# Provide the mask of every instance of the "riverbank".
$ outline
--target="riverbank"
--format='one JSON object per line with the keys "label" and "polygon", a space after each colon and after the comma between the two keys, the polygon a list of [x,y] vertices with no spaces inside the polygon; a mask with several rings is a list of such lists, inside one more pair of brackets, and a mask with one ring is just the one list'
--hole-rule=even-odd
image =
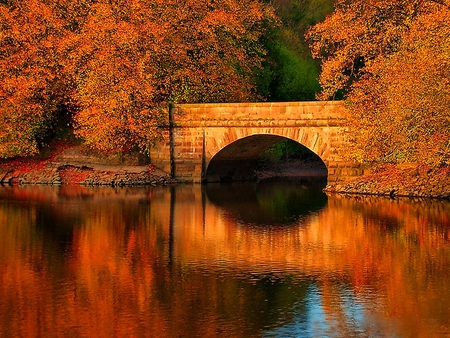
{"label": "riverbank", "polygon": [[[0,185],[24,185],[28,184],[57,185],[106,186],[164,185],[177,183],[169,174],[150,164],[141,164],[139,158],[128,155],[124,158],[110,157],[103,157],[87,152],[81,146],[72,146],[62,145],[57,147],[45,158],[19,159],[0,161]],[[379,167],[370,174],[345,183],[335,183],[329,182],[324,191],[330,194],[352,194],[375,195],[395,197],[410,197],[450,199],[450,167],[434,168],[423,165],[408,164],[401,166],[394,165]],[[259,180],[276,177],[289,177],[301,175],[316,176],[326,176],[326,168],[317,167],[316,163],[299,161],[287,161],[269,165],[264,165],[257,170],[256,175]]]}
{"label": "riverbank", "polygon": [[407,164],[399,166],[389,165],[379,167],[370,174],[356,179],[349,182],[335,184],[331,183],[323,190],[328,193],[351,194],[378,195],[394,197],[410,197],[429,198],[450,199],[450,167],[443,167],[435,168],[424,165]]}
{"label": "riverbank", "polygon": [[140,165],[137,158],[129,158],[123,159],[102,157],[84,152],[82,148],[78,146],[68,147],[60,146],[44,159],[40,158],[5,160],[0,163],[0,185],[22,185],[31,184],[54,185],[112,186],[162,185],[175,183],[169,174],[152,165]]}

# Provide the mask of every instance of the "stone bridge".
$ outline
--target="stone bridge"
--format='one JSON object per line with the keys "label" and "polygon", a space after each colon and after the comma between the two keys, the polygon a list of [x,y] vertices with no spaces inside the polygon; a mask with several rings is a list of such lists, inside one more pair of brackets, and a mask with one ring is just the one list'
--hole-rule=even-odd
{"label": "stone bridge", "polygon": [[348,160],[345,156],[348,152],[349,146],[346,129],[346,113],[343,103],[338,101],[304,102],[200,104],[181,104],[172,106],[169,110],[167,125],[164,129],[165,139],[157,144],[150,154],[151,163],[172,174],[177,180],[187,182],[209,182],[223,180],[225,176],[234,179],[244,179],[251,169],[252,165],[261,153],[285,138],[293,140],[308,148],[320,157],[327,169],[329,183],[347,180],[363,174],[363,170],[359,165]]}

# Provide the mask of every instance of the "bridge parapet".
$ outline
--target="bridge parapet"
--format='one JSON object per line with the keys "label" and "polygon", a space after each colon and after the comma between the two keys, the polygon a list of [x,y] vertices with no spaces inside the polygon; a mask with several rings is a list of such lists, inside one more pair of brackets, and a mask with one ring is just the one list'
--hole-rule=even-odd
{"label": "bridge parapet", "polygon": [[285,126],[290,127],[311,125],[311,123],[318,125],[342,125],[344,120],[346,119],[342,102],[336,101],[314,101],[310,102],[284,102],[242,103],[208,104],[189,104],[175,105],[173,108],[173,120],[174,126],[183,127],[189,127],[248,126]]}

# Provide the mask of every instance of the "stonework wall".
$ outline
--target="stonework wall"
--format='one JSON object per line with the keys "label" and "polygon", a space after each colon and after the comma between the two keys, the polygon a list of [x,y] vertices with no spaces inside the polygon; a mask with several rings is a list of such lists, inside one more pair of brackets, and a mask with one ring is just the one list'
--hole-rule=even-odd
{"label": "stonework wall", "polygon": [[[307,147],[318,155],[328,167],[329,181],[343,181],[362,175],[364,171],[358,165],[347,160],[346,156],[349,146],[347,139],[345,124],[347,115],[342,102],[330,102],[251,103],[227,104],[193,104],[177,105],[173,107],[173,120],[168,123],[165,140],[159,143],[151,153],[151,163],[173,174],[175,178],[181,181],[198,182],[205,178],[205,174],[209,164],[218,153],[223,153],[227,147],[237,141],[253,135],[276,135],[294,140]],[[232,157],[250,160],[252,152],[248,144],[243,144],[241,155],[235,148]],[[265,142],[260,142],[262,148]]]}

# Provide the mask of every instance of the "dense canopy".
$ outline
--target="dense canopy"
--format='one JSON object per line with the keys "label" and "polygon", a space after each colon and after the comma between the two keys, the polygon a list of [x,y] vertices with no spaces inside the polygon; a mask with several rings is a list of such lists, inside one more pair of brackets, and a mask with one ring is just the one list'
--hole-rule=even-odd
{"label": "dense canopy", "polygon": [[450,164],[450,1],[443,0],[337,0],[335,6],[335,11],[322,22],[311,28],[307,35],[314,56],[322,59],[322,69],[320,80],[323,89],[318,98],[329,99],[343,92],[348,100],[352,115],[351,129],[356,146],[353,155],[359,160],[365,162],[428,162],[432,164]]}
{"label": "dense canopy", "polygon": [[257,0],[196,1],[192,0],[131,0],[127,1],[95,0],[10,0],[0,2],[0,146],[0,157],[22,156],[35,154],[47,135],[54,131],[62,116],[69,119],[66,123],[73,123],[76,133],[89,145],[97,149],[110,152],[120,152],[136,146],[145,152],[159,135],[156,127],[161,120],[161,108],[172,102],[197,102],[242,101],[255,99],[255,91],[251,81],[252,72],[261,65],[264,51],[259,42],[260,37],[269,23],[275,21],[271,7]]}

